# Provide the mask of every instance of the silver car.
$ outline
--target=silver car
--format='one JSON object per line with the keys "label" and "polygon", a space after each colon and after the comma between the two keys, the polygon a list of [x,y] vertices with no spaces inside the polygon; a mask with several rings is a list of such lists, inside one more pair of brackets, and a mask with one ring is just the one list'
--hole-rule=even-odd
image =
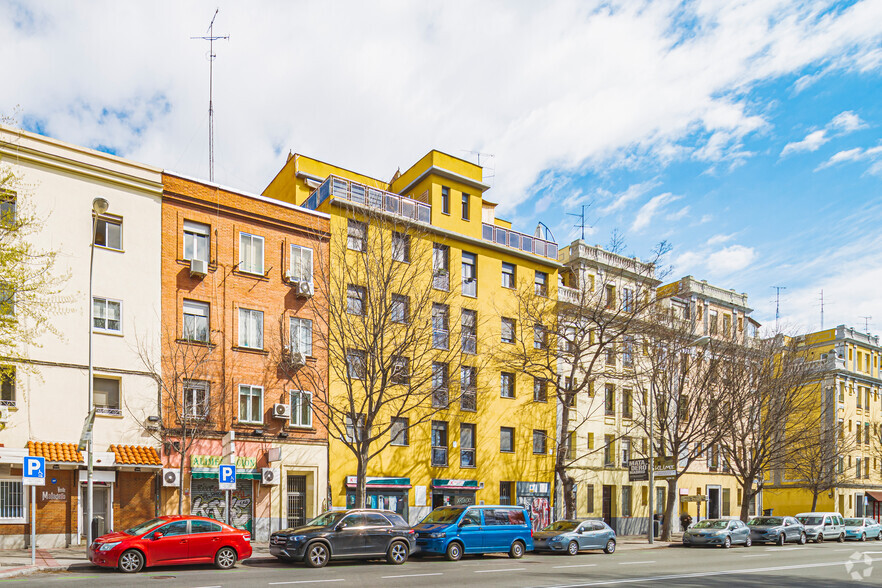
{"label": "silver car", "polygon": [[775,543],[780,546],[788,542],[797,542],[802,546],[808,541],[804,526],[792,516],[763,516],[751,519],[747,524],[750,529],[752,541],[756,543]]}
{"label": "silver car", "polygon": [[706,519],[688,527],[683,536],[683,545],[689,547],[696,545],[717,545],[727,548],[734,544],[742,544],[749,548],[752,544],[749,527],[739,520],[715,519]]}
{"label": "silver car", "polygon": [[835,540],[842,543],[845,539],[844,519],[839,513],[827,512],[807,512],[798,514],[795,518],[804,525],[806,534],[809,540],[818,543],[828,540]]}
{"label": "silver car", "polygon": [[847,540],[854,540],[865,541],[868,539],[882,540],[882,525],[869,518],[849,518],[844,520],[845,526],[845,535]]}

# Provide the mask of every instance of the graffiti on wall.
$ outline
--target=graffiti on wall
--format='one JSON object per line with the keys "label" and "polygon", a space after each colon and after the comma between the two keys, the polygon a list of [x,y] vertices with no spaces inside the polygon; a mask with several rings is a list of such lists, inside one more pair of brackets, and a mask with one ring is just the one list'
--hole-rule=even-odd
{"label": "graffiti on wall", "polygon": [[545,497],[527,496],[519,496],[518,501],[519,505],[527,509],[529,513],[533,530],[538,531],[549,525],[551,516],[550,504],[549,499]]}
{"label": "graffiti on wall", "polygon": [[[225,492],[218,489],[218,483],[216,479],[206,479],[204,480],[193,480],[191,487],[191,515],[206,517],[225,522],[226,516],[226,501]],[[230,524],[237,528],[253,532],[252,527],[252,518],[253,496],[250,480],[240,480],[237,484],[237,489],[231,492],[230,501]]]}

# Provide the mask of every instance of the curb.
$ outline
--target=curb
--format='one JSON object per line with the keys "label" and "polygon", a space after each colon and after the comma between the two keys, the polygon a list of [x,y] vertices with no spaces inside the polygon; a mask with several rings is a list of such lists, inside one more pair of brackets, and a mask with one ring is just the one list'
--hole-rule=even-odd
{"label": "curb", "polygon": [[74,564],[52,566],[42,565],[30,565],[18,567],[6,570],[0,569],[0,579],[29,575],[41,572],[65,571],[79,567],[85,567],[90,564],[72,563]]}

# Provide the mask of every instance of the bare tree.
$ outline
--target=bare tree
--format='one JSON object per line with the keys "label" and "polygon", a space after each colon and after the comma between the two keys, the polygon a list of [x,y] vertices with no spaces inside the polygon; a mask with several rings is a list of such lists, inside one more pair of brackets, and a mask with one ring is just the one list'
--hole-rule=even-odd
{"label": "bare tree", "polygon": [[327,259],[316,260],[316,344],[327,350],[329,378],[318,369],[292,361],[281,361],[286,378],[309,382],[313,389],[324,391],[317,394],[312,408],[328,429],[329,436],[342,442],[357,460],[355,506],[365,507],[367,465],[396,439],[405,439],[410,430],[432,420],[437,413],[458,403],[461,410],[476,411],[482,362],[475,333],[478,326],[476,314],[463,308],[459,321],[454,321],[451,306],[454,296],[452,289],[460,287],[450,283],[449,250],[419,223],[366,207],[350,204],[353,208],[346,232],[332,236]]}
{"label": "bare tree", "polygon": [[[526,374],[534,379],[534,399],[557,401],[557,431],[554,439],[555,499],[563,499],[563,517],[575,517],[576,509],[572,469],[589,455],[603,449],[578,448],[571,440],[575,430],[608,409],[604,395],[594,393],[597,383],[628,383],[637,377],[637,334],[641,329],[639,325],[654,304],[655,272],[659,260],[669,250],[665,243],[660,244],[648,262],[624,257],[576,241],[571,247],[570,256],[580,258],[570,269],[571,287],[559,288],[557,299],[548,298],[547,286],[540,283],[522,285],[517,291],[517,308],[509,323],[511,332],[502,336],[511,343],[498,346],[495,360],[515,372]],[[617,431],[615,438],[627,436],[636,423]],[[624,399],[623,406],[626,410],[633,407],[633,401]],[[605,271],[596,271],[600,263]]]}
{"label": "bare tree", "polygon": [[845,467],[844,456],[856,448],[857,444],[850,436],[846,437],[841,428],[825,426],[821,419],[805,423],[805,434],[796,448],[789,463],[780,466],[773,474],[773,484],[778,487],[787,487],[804,488],[812,494],[812,511],[816,510],[818,499],[823,493],[831,491],[843,483],[854,481],[850,470]]}
{"label": "bare tree", "polygon": [[[179,455],[180,480],[184,480],[184,470],[192,448],[200,440],[223,434],[225,399],[227,392],[222,375],[221,354],[218,346],[210,343],[207,324],[202,332],[197,326],[185,333],[190,339],[179,339],[173,331],[167,330],[161,334],[159,351],[146,340],[139,340],[137,350],[140,360],[157,385],[157,403],[160,411],[158,423],[142,422],[142,426],[169,451]],[[127,407],[133,418],[140,419],[145,412],[132,407]],[[183,514],[183,492],[178,492],[178,514]]]}

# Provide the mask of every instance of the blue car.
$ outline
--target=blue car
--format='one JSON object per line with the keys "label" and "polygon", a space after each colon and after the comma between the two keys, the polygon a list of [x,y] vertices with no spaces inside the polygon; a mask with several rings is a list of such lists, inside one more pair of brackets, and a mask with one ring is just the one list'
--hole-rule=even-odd
{"label": "blue car", "polygon": [[848,518],[844,520],[845,526],[845,538],[848,540],[866,541],[868,539],[882,540],[882,525],[869,518]]}
{"label": "blue car", "polygon": [[516,559],[522,557],[525,552],[533,550],[532,529],[528,512],[522,506],[471,506],[450,506],[437,508],[428,515],[415,527],[417,546],[421,554],[433,554],[444,555],[448,560],[455,561],[460,559],[463,554],[475,554],[507,552],[510,557]]}
{"label": "blue car", "polygon": [[608,554],[614,553],[616,546],[616,532],[603,521],[592,520],[566,519],[557,521],[538,532],[534,533],[534,547],[536,551],[561,552],[573,556],[577,555],[581,550],[592,549],[601,549]]}

